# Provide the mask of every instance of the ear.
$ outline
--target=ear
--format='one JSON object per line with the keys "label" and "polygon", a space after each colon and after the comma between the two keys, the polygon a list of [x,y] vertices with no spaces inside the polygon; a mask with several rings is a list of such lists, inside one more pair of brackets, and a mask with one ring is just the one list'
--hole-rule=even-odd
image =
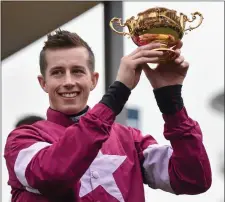
{"label": "ear", "polygon": [[94,90],[98,82],[99,77],[99,73],[95,72],[93,72],[92,75],[92,80],[91,91]]}
{"label": "ear", "polygon": [[46,86],[46,82],[44,77],[41,75],[39,75],[38,78],[39,83],[42,89],[47,93],[48,93]]}

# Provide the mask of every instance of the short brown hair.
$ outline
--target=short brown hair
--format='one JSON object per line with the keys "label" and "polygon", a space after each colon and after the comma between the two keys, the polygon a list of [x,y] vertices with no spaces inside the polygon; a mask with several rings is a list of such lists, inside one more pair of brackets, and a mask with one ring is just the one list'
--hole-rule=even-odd
{"label": "short brown hair", "polygon": [[60,30],[55,31],[55,34],[48,34],[47,37],[47,41],[46,41],[44,46],[40,53],[39,62],[40,67],[40,71],[43,76],[45,75],[45,71],[46,69],[47,63],[45,55],[45,51],[48,49],[55,49],[75,47],[84,47],[88,50],[89,56],[89,60],[90,70],[93,71],[94,71],[95,67],[95,57],[93,52],[89,45],[78,35],[76,33],[72,33],[68,31],[62,30],[58,29]]}

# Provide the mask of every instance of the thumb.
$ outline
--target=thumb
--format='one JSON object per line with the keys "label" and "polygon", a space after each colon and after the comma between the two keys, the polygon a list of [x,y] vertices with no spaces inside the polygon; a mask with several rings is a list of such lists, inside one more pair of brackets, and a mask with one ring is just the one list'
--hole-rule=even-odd
{"label": "thumb", "polygon": [[[139,81],[140,77],[141,77],[142,71],[143,70],[142,66],[140,66],[136,68],[135,73],[135,83]],[[135,85],[136,85],[137,84],[135,84]]]}
{"label": "thumb", "polygon": [[136,69],[136,73],[138,74],[142,74],[141,73],[143,69],[143,66],[141,65],[139,65]]}
{"label": "thumb", "polygon": [[151,68],[148,64],[144,64],[143,66],[143,70],[145,73],[147,77],[148,77],[153,74],[154,70],[152,69]]}

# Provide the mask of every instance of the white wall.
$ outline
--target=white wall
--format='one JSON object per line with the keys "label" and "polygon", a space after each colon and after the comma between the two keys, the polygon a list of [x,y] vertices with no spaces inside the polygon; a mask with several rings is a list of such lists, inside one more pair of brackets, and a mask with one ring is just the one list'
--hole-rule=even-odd
{"label": "white wall", "polygon": [[[217,202],[223,200],[223,176],[221,175],[220,154],[224,146],[224,117],[211,109],[209,103],[213,96],[222,91],[224,87],[224,3],[222,2],[173,2],[124,2],[124,16],[115,16],[118,17],[123,17],[123,21],[151,7],[164,7],[176,10],[190,16],[191,13],[198,11],[202,13],[204,17],[203,25],[184,36],[183,41],[183,54],[190,65],[189,72],[183,87],[183,92],[184,102],[191,117],[200,123],[204,137],[204,143],[208,152],[212,167],[213,173],[213,181],[211,189],[206,193],[196,196],[176,196],[157,190],[153,190],[145,186],[146,194],[146,201],[160,202],[171,201],[176,202],[180,201],[187,202],[191,200],[193,202]],[[127,105],[129,107],[138,107],[141,112],[141,126],[143,133],[149,133],[155,137],[162,144],[168,143],[164,138],[162,134],[163,130],[163,121],[157,106],[149,83],[143,73],[140,83],[132,93]],[[124,54],[128,54],[133,51],[136,47],[131,40],[124,37]]]}
{"label": "white wall", "polygon": [[[39,54],[43,46],[44,41],[46,40],[46,35],[32,44],[10,57],[6,59],[2,62],[2,136],[2,148],[3,150],[8,133],[14,128],[14,125],[18,119],[25,114],[34,113],[45,117],[45,114],[48,107],[48,99],[47,94],[45,94],[39,86],[37,79],[37,75],[39,74],[39,67],[38,62],[39,58]],[[94,52],[96,57],[96,69],[100,74],[99,82],[97,87],[91,94],[88,104],[92,106],[100,100],[104,92],[104,28],[103,30],[104,24],[103,5],[100,4],[82,15],[62,26],[59,28],[75,32],[83,38],[90,45]],[[3,176],[2,174],[3,195],[2,202],[6,202],[9,201],[10,195],[10,187],[6,186],[8,178],[7,170],[5,165],[5,161],[3,158],[2,167]],[[96,21],[90,21],[94,19]]]}

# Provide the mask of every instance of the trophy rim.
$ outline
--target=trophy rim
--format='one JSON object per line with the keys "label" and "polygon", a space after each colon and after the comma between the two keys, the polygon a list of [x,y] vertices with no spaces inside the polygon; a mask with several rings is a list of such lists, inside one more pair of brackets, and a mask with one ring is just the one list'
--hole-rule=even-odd
{"label": "trophy rim", "polygon": [[164,7],[152,7],[154,8],[145,9],[147,10],[138,13],[137,16],[138,16],[148,13],[153,12],[157,12],[157,10],[161,12],[166,11],[171,11],[175,13],[177,13],[177,11],[173,9],[171,9]]}

